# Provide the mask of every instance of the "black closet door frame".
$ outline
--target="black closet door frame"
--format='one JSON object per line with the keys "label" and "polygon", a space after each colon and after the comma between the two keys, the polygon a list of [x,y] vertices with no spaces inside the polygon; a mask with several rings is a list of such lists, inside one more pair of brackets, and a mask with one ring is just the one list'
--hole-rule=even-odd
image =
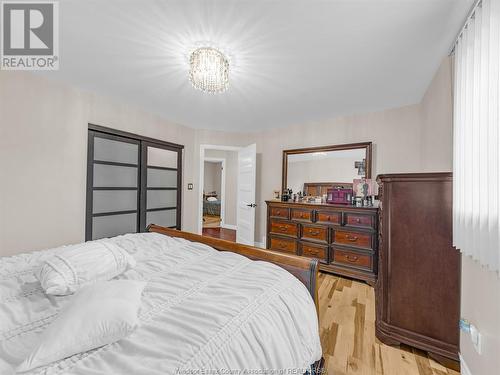
{"label": "black closet door frame", "polygon": [[[177,144],[135,134],[106,127],[89,123],[88,125],[87,156],[86,203],[85,236],[86,241],[92,240],[93,208],[93,185],[94,145],[94,139],[97,134],[98,137],[136,144],[139,146],[138,164],[137,211],[137,224],[136,228],[137,232],[145,232],[146,228],[146,195],[147,163],[147,146],[161,148],[177,152],[178,156],[177,161],[177,200],[176,223],[176,229],[181,229],[182,225],[181,221],[182,217],[182,155],[184,146]],[[120,190],[118,187],[109,190]]]}
{"label": "black closet door frame", "polygon": [[[141,141],[141,152],[140,167],[141,171],[140,180],[140,221],[139,226],[142,232],[146,230],[147,200],[147,171],[148,167],[147,152],[148,147],[157,148],[177,152],[177,168],[175,169],[177,172],[176,207],[176,224],[175,229],[181,230],[181,214],[182,192],[182,148],[172,146],[149,141]],[[174,170],[174,168],[152,167],[167,170]]]}
{"label": "black closet door frame", "polygon": [[[141,146],[140,141],[115,135],[114,134],[104,133],[89,129],[88,134],[87,176],[86,201],[86,215],[85,238],[86,241],[92,240],[93,230],[93,219],[98,216],[115,215],[121,215],[131,213],[136,213],[137,218],[136,223],[136,231],[139,231],[140,201],[140,148]],[[93,198],[94,192],[99,190],[135,190],[137,193],[137,206],[136,210],[130,211],[115,211],[107,213],[93,214]],[[121,142],[133,144],[138,146],[137,164],[136,165],[117,162],[113,162],[94,160],[94,141],[96,137],[99,138],[113,140]],[[137,184],[135,188],[129,187],[94,187],[94,164],[100,164],[133,167],[137,168]]]}

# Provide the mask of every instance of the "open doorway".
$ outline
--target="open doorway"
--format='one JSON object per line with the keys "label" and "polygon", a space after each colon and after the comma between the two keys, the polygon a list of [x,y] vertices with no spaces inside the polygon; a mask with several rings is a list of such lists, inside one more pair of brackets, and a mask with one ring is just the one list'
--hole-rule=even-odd
{"label": "open doorway", "polygon": [[237,226],[236,219],[238,163],[238,155],[239,147],[217,146],[220,148],[212,148],[212,146],[205,146],[203,153],[202,176],[203,174],[203,187],[201,196],[202,216],[201,224],[203,235],[234,241],[236,240]]}
{"label": "open doorway", "polygon": [[204,175],[203,198],[203,229],[210,228],[220,228],[224,222],[225,206],[225,158],[216,158],[206,157],[204,161]]}
{"label": "open doorway", "polygon": [[[255,245],[255,219],[256,169],[256,145],[252,144],[245,147],[200,145],[199,207],[198,226],[198,233],[209,236],[251,245]],[[212,185],[205,185],[205,179],[215,181]],[[213,171],[206,174],[205,169]],[[219,187],[216,181],[221,181]]]}

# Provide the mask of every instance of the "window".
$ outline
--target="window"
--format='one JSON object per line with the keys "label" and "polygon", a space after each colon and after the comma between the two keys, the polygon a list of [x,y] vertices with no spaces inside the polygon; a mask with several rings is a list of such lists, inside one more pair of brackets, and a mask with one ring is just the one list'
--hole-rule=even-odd
{"label": "window", "polygon": [[180,230],[181,224],[182,146],[94,125],[89,125],[88,136],[86,224],[86,241],[128,233],[143,232],[152,223]]}
{"label": "window", "polygon": [[458,39],[455,48],[454,123],[454,184],[453,207],[453,240],[456,247],[491,270],[500,271],[500,228],[499,224],[500,206],[500,134],[498,130],[500,107],[500,0],[482,0],[477,6]]}

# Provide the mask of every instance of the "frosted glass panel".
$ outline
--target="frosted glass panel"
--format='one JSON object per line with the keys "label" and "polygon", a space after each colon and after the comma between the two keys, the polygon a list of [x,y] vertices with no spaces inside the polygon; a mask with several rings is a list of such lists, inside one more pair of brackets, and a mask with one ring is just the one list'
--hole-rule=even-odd
{"label": "frosted glass panel", "polygon": [[95,217],[93,219],[92,235],[92,239],[97,239],[107,237],[111,237],[127,233],[133,233],[137,231],[137,214],[133,214],[115,215]]}
{"label": "frosted glass panel", "polygon": [[94,160],[117,162],[134,164],[138,164],[138,145],[126,142],[122,142],[98,137],[94,137]]}
{"label": "frosted glass panel", "polygon": [[157,166],[162,167],[177,168],[177,159],[178,153],[175,151],[151,147],[147,147],[147,162],[148,166]]}
{"label": "frosted glass panel", "polygon": [[93,213],[113,212],[118,211],[137,210],[137,191],[135,190],[128,191],[114,190],[105,191],[97,190],[93,192]]}
{"label": "frosted glass panel", "polygon": [[146,213],[146,226],[150,224],[155,224],[168,227],[172,226],[176,226],[176,215],[177,213],[175,209],[173,210],[155,211]]}
{"label": "frosted glass panel", "polygon": [[173,207],[177,206],[177,190],[149,190],[147,193],[147,209],[155,208],[168,207]]}
{"label": "frosted glass panel", "polygon": [[170,187],[177,188],[177,171],[156,169],[148,168],[147,173],[147,187]]}
{"label": "frosted glass panel", "polygon": [[137,175],[138,171],[136,167],[128,167],[118,166],[99,164],[94,164],[94,187],[137,187]]}

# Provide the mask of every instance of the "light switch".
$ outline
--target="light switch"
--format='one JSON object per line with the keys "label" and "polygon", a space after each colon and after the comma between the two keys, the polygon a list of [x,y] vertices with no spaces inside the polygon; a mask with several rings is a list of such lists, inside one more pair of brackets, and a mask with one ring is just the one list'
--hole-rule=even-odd
{"label": "light switch", "polygon": [[193,190],[193,183],[188,183],[188,187],[187,185],[188,190]]}

